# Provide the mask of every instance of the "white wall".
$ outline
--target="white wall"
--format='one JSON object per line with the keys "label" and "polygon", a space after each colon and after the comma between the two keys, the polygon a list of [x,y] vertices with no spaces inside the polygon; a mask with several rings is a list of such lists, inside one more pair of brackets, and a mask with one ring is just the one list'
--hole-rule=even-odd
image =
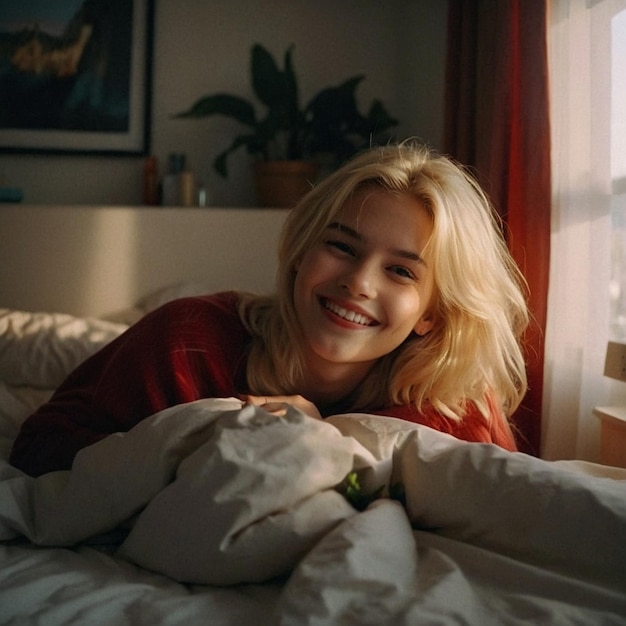
{"label": "white wall", "polygon": [[83,316],[96,316],[113,313],[136,305],[140,298],[176,284],[198,285],[205,294],[230,289],[269,293],[274,291],[278,239],[287,211],[278,209],[203,209],[172,207],[97,207],[0,204],[0,307],[31,311],[57,311]]}
{"label": "white wall", "polygon": [[[337,83],[353,74],[367,75],[358,92],[365,107],[374,96],[383,100],[390,112],[400,119],[399,137],[418,136],[437,148],[441,148],[443,129],[443,93],[447,2],[438,0],[205,0],[156,0],[152,142],[152,150],[163,166],[170,151],[184,151],[192,168],[210,189],[214,204],[222,206],[252,206],[254,199],[248,159],[243,152],[232,159],[229,180],[220,179],[211,168],[213,159],[230,141],[237,127],[223,120],[173,120],[171,115],[188,107],[200,95],[223,91],[249,96],[249,51],[253,42],[260,42],[281,58],[288,44],[295,43],[294,62],[301,84],[301,95],[304,101],[322,87]],[[0,184],[22,187],[26,203],[137,204],[141,201],[142,158],[130,157],[115,158],[56,156],[0,155]]]}

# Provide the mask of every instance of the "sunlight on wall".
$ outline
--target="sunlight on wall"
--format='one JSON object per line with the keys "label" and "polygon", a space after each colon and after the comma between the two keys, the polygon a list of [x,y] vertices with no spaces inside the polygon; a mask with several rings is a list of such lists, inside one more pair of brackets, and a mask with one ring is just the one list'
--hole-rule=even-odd
{"label": "sunlight on wall", "polygon": [[89,220],[89,229],[91,233],[88,239],[94,245],[84,250],[85,258],[85,267],[83,273],[84,289],[77,304],[82,310],[108,314],[113,313],[128,305],[134,295],[136,270],[128,264],[133,259],[140,235],[137,230],[135,213],[121,209],[113,209],[109,211],[90,211],[94,218]]}

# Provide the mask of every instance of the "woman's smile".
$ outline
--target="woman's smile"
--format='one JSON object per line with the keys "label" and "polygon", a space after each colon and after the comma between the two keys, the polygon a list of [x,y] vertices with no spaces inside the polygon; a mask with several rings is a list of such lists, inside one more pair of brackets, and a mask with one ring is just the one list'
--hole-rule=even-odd
{"label": "woman's smile", "polygon": [[351,308],[346,308],[327,298],[320,298],[320,302],[325,309],[331,312],[342,320],[346,321],[358,326],[362,326],[366,327],[370,326],[374,326],[379,323],[366,314],[359,312]]}

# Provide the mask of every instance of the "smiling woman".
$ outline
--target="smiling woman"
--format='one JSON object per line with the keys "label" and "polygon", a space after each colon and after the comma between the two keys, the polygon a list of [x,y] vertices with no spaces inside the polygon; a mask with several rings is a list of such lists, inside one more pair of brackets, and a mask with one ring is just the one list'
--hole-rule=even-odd
{"label": "smiling woman", "polygon": [[25,422],[13,447],[12,462],[31,474],[69,468],[77,451],[111,433],[130,429],[143,419],[168,407],[207,397],[240,397],[274,412],[278,403],[292,404],[313,418],[345,412],[369,412],[424,424],[469,441],[493,442],[511,450],[516,447],[507,419],[525,392],[526,380],[519,340],[528,318],[518,271],[509,255],[490,206],[481,190],[462,168],[414,143],[369,150],[324,180],[289,213],[279,247],[278,289],[272,297],[231,292],[174,301],[152,312],[70,374],[51,399]]}

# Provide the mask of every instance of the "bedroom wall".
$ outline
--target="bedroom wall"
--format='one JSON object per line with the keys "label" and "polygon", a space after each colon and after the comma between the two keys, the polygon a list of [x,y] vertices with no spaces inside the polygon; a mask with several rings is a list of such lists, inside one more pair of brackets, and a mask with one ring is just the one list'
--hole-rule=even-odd
{"label": "bedroom wall", "polygon": [[176,207],[120,207],[20,205],[0,205],[0,265],[5,271],[0,272],[0,308],[34,311],[60,312],[83,316],[98,316],[108,315],[136,306],[141,299],[164,289],[183,295],[177,286],[204,293],[233,289],[267,293],[273,292],[278,260],[275,252],[286,210],[272,209],[259,210],[234,208],[205,210]]}
{"label": "bedroom wall", "polygon": [[[443,129],[443,88],[447,2],[436,0],[271,0],[156,0],[152,140],[152,151],[163,165],[170,151],[184,151],[192,168],[209,188],[212,204],[222,206],[254,206],[252,183],[247,156],[240,152],[231,162],[232,173],[228,180],[221,179],[212,171],[212,158],[231,141],[234,126],[222,120],[183,121],[170,119],[172,114],[188,107],[200,95],[221,91],[250,95],[248,68],[250,46],[258,41],[281,57],[289,44],[295,43],[294,62],[301,81],[301,96],[305,100],[322,87],[336,83],[354,74],[364,73],[367,77],[358,90],[364,106],[378,96],[401,122],[398,137],[416,136],[441,149]],[[24,203],[133,205],[140,203],[142,158],[129,157],[115,158],[56,156],[0,155],[0,185],[18,186],[24,190]]]}

